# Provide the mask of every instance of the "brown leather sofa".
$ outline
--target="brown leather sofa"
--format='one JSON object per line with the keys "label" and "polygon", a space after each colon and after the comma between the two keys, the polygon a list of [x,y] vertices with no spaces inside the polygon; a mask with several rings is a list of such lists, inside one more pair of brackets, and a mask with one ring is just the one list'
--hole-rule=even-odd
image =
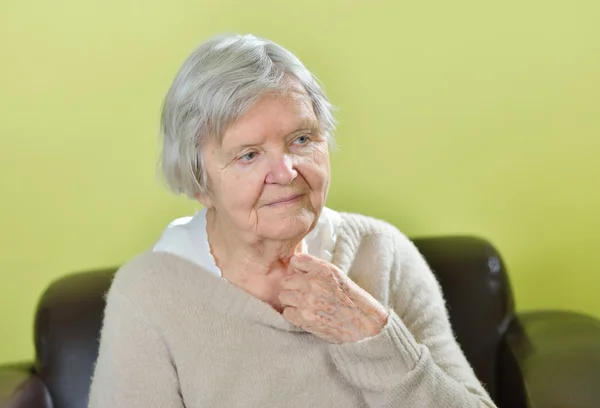
{"label": "brown leather sofa", "polygon": [[[467,237],[445,237],[414,240],[438,277],[444,292],[455,333],[475,371],[500,408],[568,408],[600,408],[600,321],[584,315],[562,311],[541,311],[516,314],[509,280],[501,258],[494,248],[485,240]],[[103,295],[109,287],[115,268],[68,275],[51,284],[41,298],[35,319],[35,362],[0,366],[0,408],[83,408],[87,406],[88,391],[98,348],[98,341],[104,304]]]}

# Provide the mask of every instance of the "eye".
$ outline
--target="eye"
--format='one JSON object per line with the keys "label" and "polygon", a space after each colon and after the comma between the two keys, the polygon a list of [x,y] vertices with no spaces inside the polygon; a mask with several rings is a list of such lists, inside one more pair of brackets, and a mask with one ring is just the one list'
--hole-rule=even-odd
{"label": "eye", "polygon": [[293,140],[293,144],[300,145],[306,145],[310,140],[310,139],[308,135],[302,135]]}
{"label": "eye", "polygon": [[257,152],[249,152],[243,155],[238,158],[241,162],[245,162],[247,163],[252,161],[258,154]]}

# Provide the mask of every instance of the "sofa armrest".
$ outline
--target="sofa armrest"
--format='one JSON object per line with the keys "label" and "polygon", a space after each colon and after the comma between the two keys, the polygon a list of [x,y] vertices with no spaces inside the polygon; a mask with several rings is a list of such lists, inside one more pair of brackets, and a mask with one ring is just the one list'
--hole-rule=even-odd
{"label": "sofa armrest", "polygon": [[461,236],[447,236],[443,237],[415,238],[413,241],[431,268],[439,282],[443,292],[453,330],[464,353],[479,379],[485,386],[492,399],[497,401],[497,361],[498,349],[507,327],[514,317],[514,304],[510,282],[506,269],[499,253],[489,241],[477,237]]}
{"label": "sofa armrest", "polygon": [[520,313],[509,328],[500,349],[499,358],[499,406],[519,408],[571,407],[600,407],[600,321],[592,317],[572,312],[548,311]]}
{"label": "sofa armrest", "polygon": [[0,408],[52,408],[52,403],[48,391],[43,383],[33,372],[31,364],[0,365]]}

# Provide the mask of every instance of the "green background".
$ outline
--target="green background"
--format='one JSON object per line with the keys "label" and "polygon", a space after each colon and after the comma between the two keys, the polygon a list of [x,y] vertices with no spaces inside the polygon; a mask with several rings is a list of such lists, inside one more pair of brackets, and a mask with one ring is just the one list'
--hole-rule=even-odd
{"label": "green background", "polygon": [[328,205],[334,209],[358,212],[386,219],[411,236],[471,234],[489,238],[501,252],[509,269],[519,309],[564,308],[600,316],[599,286],[600,242],[600,2],[596,1],[372,1],[314,0],[295,1],[69,0],[41,1],[0,0],[0,362],[32,358],[32,318],[40,294],[52,280],[74,271],[119,264],[151,245],[171,219],[194,212],[198,205],[170,195],[155,177],[160,102],[181,62],[198,43],[215,33],[242,32],[268,37],[292,50],[320,77],[333,103],[339,107],[337,140],[341,148],[332,157],[333,180]]}

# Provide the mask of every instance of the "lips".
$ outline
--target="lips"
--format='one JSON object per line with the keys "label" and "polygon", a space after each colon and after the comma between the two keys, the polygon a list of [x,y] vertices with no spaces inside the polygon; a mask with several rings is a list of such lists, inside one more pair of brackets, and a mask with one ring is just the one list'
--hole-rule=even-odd
{"label": "lips", "polygon": [[303,196],[303,194],[295,194],[286,197],[269,202],[267,205],[272,205],[283,204],[293,202]]}

